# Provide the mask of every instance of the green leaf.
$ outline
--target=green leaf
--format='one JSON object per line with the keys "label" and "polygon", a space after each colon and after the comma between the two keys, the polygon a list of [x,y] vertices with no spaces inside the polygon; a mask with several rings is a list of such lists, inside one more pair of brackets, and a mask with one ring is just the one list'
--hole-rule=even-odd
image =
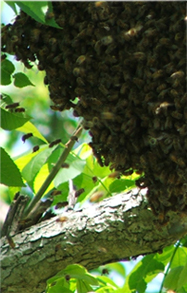
{"label": "green leaf", "polygon": [[180,266],[176,267],[170,270],[170,271],[166,277],[164,281],[164,287],[168,289],[176,290],[178,285],[178,281],[181,273],[184,267],[183,266]]}
{"label": "green leaf", "polygon": [[29,120],[32,119],[28,116],[26,117],[25,118],[23,113],[12,113],[1,108],[1,127],[5,130],[12,130],[17,128],[23,125]]}
{"label": "green leaf", "polygon": [[48,158],[57,146],[52,147],[54,148],[49,148],[47,147],[33,157],[28,164],[24,167],[22,171],[22,175],[29,184],[33,183],[33,181],[37,174],[40,170],[42,167],[46,162]]}
{"label": "green leaf", "polygon": [[21,187],[25,186],[22,179],[21,174],[18,168],[14,162],[3,148],[0,147],[1,155],[1,175],[0,182],[5,185],[10,186],[17,186]]}
{"label": "green leaf", "polygon": [[37,21],[43,24],[45,23],[45,14],[43,10],[43,8],[47,7],[48,6],[48,2],[46,1],[16,1],[15,3],[27,14]]}
{"label": "green leaf", "polygon": [[125,179],[116,179],[115,181],[110,184],[109,188],[111,193],[119,193],[126,190],[128,188],[136,187],[135,186],[135,180]]}
{"label": "green leaf", "polygon": [[13,78],[15,78],[14,83],[15,86],[21,88],[28,86],[35,86],[24,73],[20,72],[19,72],[15,74],[14,73]]}
{"label": "green leaf", "polygon": [[2,100],[0,100],[0,104],[2,108],[3,106],[5,108],[6,105],[13,103],[13,102],[10,96],[4,93],[2,93]]}
{"label": "green leaf", "polygon": [[114,283],[115,282],[108,277],[106,276],[98,276],[97,278],[100,283],[105,284],[103,285],[111,288],[114,289],[115,288],[116,289],[119,287]]}
{"label": "green leaf", "polygon": [[16,15],[18,14],[15,3],[14,1],[5,1],[7,5],[9,5],[12,9]]}
{"label": "green leaf", "polygon": [[29,121],[30,122],[27,122],[22,126],[18,128],[15,129],[18,131],[20,131],[26,133],[32,133],[34,137],[36,137],[45,142],[45,143],[49,143],[48,142],[45,138],[33,124]]}
{"label": "green leaf", "polygon": [[141,265],[137,267],[137,269],[133,271],[134,272],[130,274],[129,279],[129,288],[131,289],[135,289],[139,292],[141,293],[145,292],[145,291],[147,284],[145,281],[146,276],[149,275],[153,275],[160,272],[164,270],[164,265],[160,262],[154,259],[154,254],[150,254],[152,255],[148,255],[143,258],[140,263]]}
{"label": "green leaf", "polygon": [[178,247],[176,252],[175,255],[175,256],[171,264],[171,268],[172,268],[184,265],[187,263],[187,248],[185,247]]}
{"label": "green leaf", "polygon": [[12,62],[6,59],[2,61],[1,66],[1,85],[9,85],[11,82],[11,74],[14,72],[15,68],[15,67]]}
{"label": "green leaf", "polygon": [[79,279],[78,281],[77,279],[77,293],[86,293],[92,290],[92,288],[89,284],[89,283],[84,280]]}
{"label": "green leaf", "polygon": [[[61,29],[63,28],[59,26],[56,22],[53,16],[51,19],[49,19],[46,17],[45,16],[45,21],[46,25],[47,25],[57,28]],[[46,15],[49,13],[53,13],[53,9],[52,2],[49,1],[48,4],[48,11]]]}
{"label": "green leaf", "polygon": [[49,285],[48,286],[47,290],[48,289],[46,292],[49,293],[57,293],[61,292],[66,293],[72,293],[74,292],[69,289],[70,288],[65,287],[65,282],[64,278],[62,278],[58,280],[55,284]]}
{"label": "green leaf", "polygon": [[[59,171],[54,180],[54,184],[56,188],[57,187],[63,183],[78,176],[81,172],[83,172],[86,162],[83,160],[82,160],[70,153],[68,156],[68,157],[65,162],[69,164],[69,168],[64,168],[60,170]],[[52,168],[56,161],[56,160],[48,162],[50,163],[49,169],[51,169]],[[59,150],[56,150],[56,152],[59,152]],[[58,159],[60,155],[59,153],[58,157]]]}
{"label": "green leaf", "polygon": [[187,285],[187,263],[186,263],[181,272],[179,277],[177,285],[177,289],[180,289],[183,285]]}

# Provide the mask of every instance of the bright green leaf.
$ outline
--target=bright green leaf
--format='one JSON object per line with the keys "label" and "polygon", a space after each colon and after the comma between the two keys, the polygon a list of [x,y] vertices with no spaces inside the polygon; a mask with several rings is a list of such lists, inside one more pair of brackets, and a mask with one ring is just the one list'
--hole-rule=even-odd
{"label": "bright green leaf", "polygon": [[73,291],[71,291],[68,287],[64,286],[65,284],[65,282],[64,278],[62,278],[60,279],[51,286],[50,283],[46,282],[49,284],[47,290],[48,288],[47,293],[57,293],[61,292],[66,293],[73,293]]}
{"label": "bright green leaf", "polygon": [[177,289],[180,289],[183,285],[187,285],[187,263],[186,263],[181,272],[179,277],[177,285]]}
{"label": "bright green leaf", "polygon": [[43,8],[48,6],[48,2],[46,1],[16,1],[15,3],[27,14],[37,21],[44,24],[45,22],[45,11],[44,13]]}
{"label": "bright green leaf", "polygon": [[23,125],[29,120],[32,119],[29,117],[24,117],[22,113],[12,113],[8,111],[4,110],[6,109],[1,108],[1,127],[5,130],[12,130],[22,126]]}
{"label": "bright green leaf", "polygon": [[[47,17],[45,17],[45,21],[46,25],[47,25],[57,28],[61,29],[63,28],[59,26],[56,22],[53,16],[51,19],[47,19]],[[51,3],[49,0],[48,5],[48,9],[47,13],[52,13],[53,11],[52,1]]]}
{"label": "bright green leaf", "polygon": [[118,193],[123,191],[127,189],[127,188],[131,188],[135,187],[135,182],[134,180],[124,179],[116,179],[115,181],[110,184],[109,188],[111,193]]}
{"label": "bright green leaf", "polygon": [[13,103],[13,102],[10,96],[4,93],[0,93],[2,94],[2,100],[0,100],[0,106],[4,108],[5,108],[6,105]]}
{"label": "bright green leaf", "polygon": [[[48,165],[46,164],[44,165],[43,165],[32,182],[29,182],[29,184],[35,193],[39,191],[38,190],[42,187],[41,186],[46,179],[49,174],[49,172]],[[49,192],[50,190],[54,188],[53,180],[48,187],[45,192]]]}
{"label": "bright green leaf", "polygon": [[175,253],[175,256],[171,264],[171,268],[172,268],[185,265],[187,262],[187,248],[185,247],[178,247]]}
{"label": "bright green leaf", "polygon": [[38,129],[29,121],[30,122],[26,122],[22,127],[16,128],[16,130],[26,133],[32,133],[34,137],[36,137],[40,139],[46,143],[48,143],[44,136],[40,133]]}
{"label": "bright green leaf", "polygon": [[70,153],[66,161],[69,165],[69,168],[63,168],[59,171],[54,180],[54,183],[56,187],[57,187],[63,183],[69,180],[70,179],[72,179],[79,175],[83,170],[85,166],[85,161],[82,160],[71,154]]}
{"label": "bright green leaf", "polygon": [[114,289],[115,287],[115,289],[119,287],[114,283],[114,281],[113,280],[106,276],[101,276],[97,277],[97,278],[100,283],[105,285],[106,286],[111,286],[109,287]]}
{"label": "bright green leaf", "polygon": [[25,186],[22,179],[21,174],[18,168],[14,162],[3,148],[0,147],[1,155],[1,165],[0,170],[1,168],[1,173],[0,182],[5,185],[10,186],[21,186],[21,187]]}
{"label": "bright green leaf", "polygon": [[2,61],[1,66],[1,85],[9,85],[11,82],[11,74],[14,72],[15,68],[15,67],[12,62],[6,59]]}
{"label": "bright green leaf", "polygon": [[28,164],[24,167],[22,171],[22,175],[25,179],[25,180],[29,182],[29,183],[33,181],[37,174],[40,170],[41,168],[46,162],[48,158],[54,150],[55,147],[51,148],[46,148],[40,152],[35,155]]}
{"label": "bright green leaf", "polygon": [[19,72],[13,75],[14,80],[15,78],[14,83],[14,85],[17,87],[22,88],[28,86],[34,86],[34,85],[24,73],[20,72]]}
{"label": "bright green leaf", "polygon": [[146,287],[147,283],[145,281],[146,276],[149,275],[155,275],[155,273],[158,273],[164,270],[164,265],[160,262],[154,259],[154,255],[152,254],[144,257],[141,261],[141,265],[136,267],[138,268],[136,270],[135,268],[131,274],[130,273],[129,280],[129,288],[131,289],[135,289],[139,292],[145,292]]}
{"label": "bright green leaf", "polygon": [[92,288],[89,284],[89,283],[84,280],[80,279],[78,279],[77,282],[77,293],[86,293],[93,290],[92,289]]}
{"label": "bright green leaf", "polygon": [[181,273],[184,267],[183,266],[179,266],[177,267],[176,267],[170,270],[170,271],[166,277],[164,281],[164,287],[168,289],[176,290],[176,289],[178,285],[178,281]]}

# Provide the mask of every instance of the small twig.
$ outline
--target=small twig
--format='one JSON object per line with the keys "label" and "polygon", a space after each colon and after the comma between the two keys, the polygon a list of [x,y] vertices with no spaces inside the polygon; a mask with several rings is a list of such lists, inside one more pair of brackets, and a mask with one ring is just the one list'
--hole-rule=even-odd
{"label": "small twig", "polygon": [[12,202],[7,215],[2,229],[1,236],[6,236],[8,237],[13,235],[16,234],[17,231],[19,226],[19,222],[23,214],[24,209],[29,199],[27,196],[16,194],[16,195]]}
{"label": "small twig", "polygon": [[48,176],[39,190],[33,199],[25,210],[24,214],[24,218],[28,217],[29,214],[36,204],[41,198],[44,193],[61,168],[61,166],[65,161],[75,143],[76,142],[75,137],[78,138],[80,135],[82,131],[82,126],[78,126],[77,128],[70,139],[66,145],[66,147],[61,155],[59,159],[55,165],[52,169]]}

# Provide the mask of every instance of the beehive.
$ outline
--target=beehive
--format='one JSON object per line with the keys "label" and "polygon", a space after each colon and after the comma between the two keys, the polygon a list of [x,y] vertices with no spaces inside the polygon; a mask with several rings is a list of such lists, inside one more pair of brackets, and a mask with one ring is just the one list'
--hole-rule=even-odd
{"label": "beehive", "polygon": [[[128,174],[134,170],[145,175],[136,184],[141,187],[148,187],[148,199],[154,213],[170,210],[187,210],[187,105],[186,82],[186,40],[185,36],[186,10],[186,2],[52,2],[56,23],[64,29],[53,28],[36,22],[23,12],[17,18],[13,25],[8,25],[3,29],[2,50],[15,54],[17,59],[22,61],[26,67],[31,68],[30,61],[38,60],[38,69],[46,72],[45,82],[49,88],[50,97],[53,102],[52,109],[61,111],[72,108],[75,116],[80,116],[84,118],[84,127],[89,130],[93,152],[102,166],[110,164],[110,168],[119,171],[123,174]],[[78,96],[78,103],[73,102]],[[48,14],[49,19],[54,14]]]}

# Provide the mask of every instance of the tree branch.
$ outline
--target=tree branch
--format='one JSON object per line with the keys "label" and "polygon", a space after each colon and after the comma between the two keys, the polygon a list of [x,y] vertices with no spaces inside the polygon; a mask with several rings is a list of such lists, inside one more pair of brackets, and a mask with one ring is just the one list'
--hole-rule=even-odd
{"label": "tree branch", "polygon": [[[12,250],[7,241],[6,237],[2,238],[1,250],[2,278],[2,292],[39,293],[45,291],[46,280],[70,264],[77,263],[82,265],[90,270],[104,264],[125,259],[129,257],[161,251],[165,247],[175,242],[185,234],[187,230],[187,216],[182,217],[176,213],[172,212],[168,215],[168,222],[163,225],[148,207],[147,202],[141,192],[137,188],[125,194],[120,194],[104,200],[100,202],[82,210],[65,212],[62,216],[55,217],[40,223],[14,236],[13,240],[16,246]],[[32,287],[27,285],[32,283]]]}

